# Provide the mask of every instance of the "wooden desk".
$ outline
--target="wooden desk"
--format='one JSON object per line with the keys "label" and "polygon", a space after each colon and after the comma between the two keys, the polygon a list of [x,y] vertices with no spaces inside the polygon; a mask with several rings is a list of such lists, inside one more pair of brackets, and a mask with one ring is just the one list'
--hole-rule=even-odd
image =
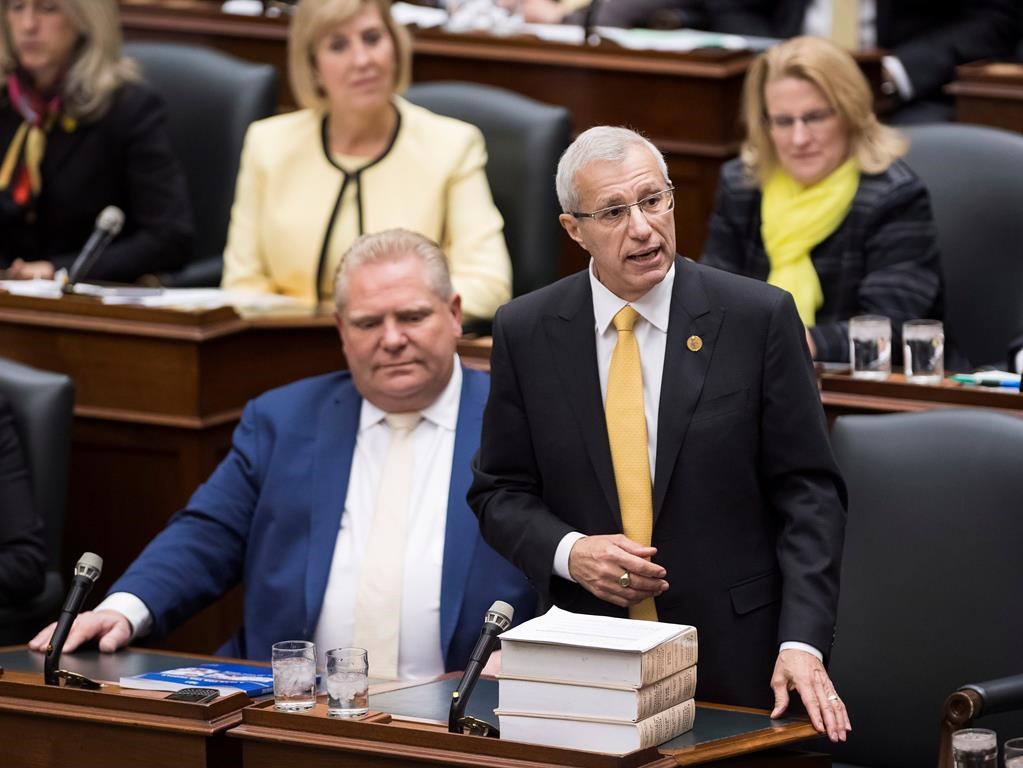
{"label": "wooden desk", "polygon": [[959,66],[956,71],[956,80],[946,87],[946,91],[955,97],[955,119],[959,122],[980,124],[1023,133],[1023,64],[1008,62],[981,63]]}
{"label": "wooden desk", "polygon": [[[241,722],[241,709],[252,701],[241,693],[203,704],[165,701],[166,692],[128,691],[112,683],[97,692],[47,686],[42,683],[42,654],[11,648],[0,650],[0,663],[5,669],[0,681],[0,741],[8,755],[4,765],[63,768],[117,768],[121,766],[145,766],[149,768],[235,768],[242,763],[238,741],[225,738],[227,730]],[[62,657],[62,666],[101,681],[117,681],[120,676],[190,665],[196,658],[132,651],[102,656],[96,651]]]}
{"label": "wooden desk", "polygon": [[[701,254],[722,163],[738,154],[742,132],[738,121],[742,81],[752,56],[749,52],[712,49],[684,54],[626,50],[606,42],[595,48],[558,44],[525,37],[500,37],[482,34],[450,34],[436,30],[413,30],[414,34],[413,81],[461,80],[503,87],[547,103],[564,105],[571,113],[576,133],[596,124],[627,125],[643,132],[664,152],[676,193],[677,244],[680,252],[697,259]],[[221,13],[214,4],[197,0],[180,0],[172,4],[153,0],[122,0],[122,23],[126,39],[176,41],[210,46],[244,59],[274,64],[281,76],[283,109],[295,106],[286,78],[286,20],[234,16]],[[880,98],[881,55],[878,51],[856,54]],[[566,275],[585,265],[585,256],[577,247],[563,253],[561,272]]]}
{"label": "wooden desk", "polygon": [[[340,764],[383,768],[416,765],[453,766],[501,766],[505,768],[542,768],[550,766],[581,768],[666,768],[677,765],[701,765],[711,761],[727,760],[720,765],[829,767],[828,756],[780,751],[776,748],[818,737],[807,720],[770,721],[764,711],[699,704],[694,730],[666,744],[620,757],[447,733],[445,724],[400,719],[411,717],[439,721],[446,717],[447,704],[458,677],[370,696],[370,708],[393,716],[366,722],[328,719],[322,698],[311,712],[295,715],[275,712],[268,703],[245,710],[242,723],[230,732],[230,737],[242,739],[245,768],[300,765],[316,768]],[[476,713],[488,721],[497,723],[491,708],[497,699],[497,681],[481,679],[469,706],[485,700],[491,713]]]}

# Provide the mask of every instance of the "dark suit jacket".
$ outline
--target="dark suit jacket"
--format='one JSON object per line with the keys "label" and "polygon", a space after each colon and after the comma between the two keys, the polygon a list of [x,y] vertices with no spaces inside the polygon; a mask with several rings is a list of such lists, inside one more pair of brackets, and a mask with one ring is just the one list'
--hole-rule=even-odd
{"label": "dark suit jacket", "polygon": [[[942,319],[942,284],[935,226],[927,190],[912,170],[902,161],[896,161],[885,173],[862,176],[850,212],[836,231],[812,250],[811,257],[820,279],[824,300],[811,331],[820,361],[848,361],[848,318],[860,314],[879,314],[892,319],[896,351],[902,350],[899,340],[903,321],[922,318]],[[723,167],[702,263],[761,280],[767,280],[770,265],[761,237],[761,189],[746,180],[741,161],[736,158]]]}
{"label": "dark suit jacket", "polygon": [[[42,193],[30,214],[15,206],[6,193],[0,194],[0,268],[8,265],[16,258],[52,261],[57,268],[69,266],[94,229],[96,217],[105,206],[117,205],[127,216],[123,230],[96,263],[89,278],[130,282],[142,275],[173,269],[183,264],[192,246],[192,221],[184,177],[171,151],[165,127],[165,108],[157,95],[141,84],[128,83],[117,91],[109,108],[97,121],[81,122],[69,133],[58,120],[49,132],[42,167]],[[5,151],[23,119],[0,92],[0,152]]]}
{"label": "dark suit jacket", "polygon": [[30,479],[8,402],[0,394],[0,604],[11,604],[32,598],[44,589],[47,557],[43,535],[43,523],[35,509]]}
{"label": "dark suit jacket", "polygon": [[[677,258],[660,400],[653,499],[655,560],[665,566],[670,589],[655,602],[660,620],[696,625],[700,643],[698,698],[761,707],[772,703],[769,681],[780,641],[802,641],[828,653],[833,637],[845,516],[845,490],[829,447],[826,425],[802,330],[790,295],[764,284]],[[505,305],[495,315],[491,389],[470,499],[485,539],[526,573],[532,583],[560,607],[577,612],[623,616],[627,613],[553,573],[554,552],[565,533],[612,534],[622,530],[597,368],[592,299],[588,275],[581,272]],[[703,339],[700,351],[690,352],[685,341],[694,334]]]}
{"label": "dark suit jacket", "polygon": [[[1015,50],[1020,35],[1018,3],[1013,0],[877,0],[877,44],[897,56],[905,67],[913,86],[916,98],[938,98],[943,85],[953,80],[956,65],[975,60],[1008,56]],[[706,5],[712,28],[724,32],[785,38],[800,35],[809,0],[707,0]]]}
{"label": "dark suit jacket", "polygon": [[[110,592],[127,591],[141,598],[154,617],[154,633],[161,636],[242,581],[244,585],[244,627],[219,653],[261,660],[269,660],[272,643],[286,639],[311,639],[318,623],[346,496],[362,401],[347,372],[310,378],[266,393],[248,404],[234,436],[232,451],[190,501],[113,586]],[[441,589],[441,640],[447,670],[463,669],[480,632],[484,615],[496,598],[513,604],[516,622],[533,616],[536,596],[518,571],[483,542],[464,497],[471,481],[470,462],[479,442],[480,424],[488,389],[487,374],[464,370],[446,522]]]}

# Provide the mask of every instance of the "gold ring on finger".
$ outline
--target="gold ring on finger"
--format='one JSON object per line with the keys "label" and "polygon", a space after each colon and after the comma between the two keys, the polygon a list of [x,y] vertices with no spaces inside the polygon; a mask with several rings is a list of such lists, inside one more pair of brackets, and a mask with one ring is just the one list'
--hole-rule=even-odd
{"label": "gold ring on finger", "polygon": [[618,582],[621,587],[626,588],[631,588],[631,576],[628,571],[624,571],[618,578]]}

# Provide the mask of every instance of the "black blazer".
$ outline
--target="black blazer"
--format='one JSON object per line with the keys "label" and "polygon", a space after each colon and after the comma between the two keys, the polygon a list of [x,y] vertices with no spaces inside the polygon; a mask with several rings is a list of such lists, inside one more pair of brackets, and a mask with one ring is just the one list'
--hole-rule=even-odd
{"label": "black blazer", "polygon": [[30,479],[7,400],[0,394],[0,604],[8,605],[29,599],[44,589],[47,557],[43,535],[43,524],[35,509]]}
{"label": "black blazer", "polygon": [[[0,267],[6,267],[16,258],[52,261],[57,268],[69,266],[92,232],[99,212],[108,205],[120,206],[127,218],[123,230],[96,263],[89,278],[130,282],[145,274],[174,269],[183,264],[192,246],[191,214],[183,175],[171,150],[165,127],[165,110],[159,97],[142,84],[127,83],[116,92],[107,111],[97,121],[80,123],[68,133],[58,120],[47,136],[47,145],[42,164],[42,192],[34,211],[26,216],[6,194],[0,194]],[[0,94],[0,152],[6,149],[23,119],[8,103],[5,92]]]}
{"label": "black blazer", "polygon": [[[1018,3],[1014,0],[877,0],[877,44],[881,48],[890,50],[904,65],[914,89],[914,98],[940,97],[942,86],[954,79],[956,65],[976,60],[1008,56],[1016,49],[1020,34]],[[800,35],[809,0],[707,0],[706,5],[711,27],[717,31],[785,38]]]}
{"label": "black blazer", "polygon": [[[820,278],[824,299],[811,332],[817,348],[818,360],[848,362],[848,318],[860,314],[879,314],[891,318],[897,353],[903,321],[922,318],[942,319],[942,284],[936,231],[926,187],[903,161],[896,161],[886,172],[874,175],[863,174],[849,214],[836,231],[811,251],[811,258]],[[761,237],[761,193],[759,187],[747,180],[740,160],[732,160],[722,168],[715,206],[701,263],[765,281],[771,268]]]}
{"label": "black blazer", "polygon": [[[700,643],[698,698],[735,704],[766,707],[773,701],[769,683],[780,641],[803,641],[828,654],[833,638],[845,517],[845,489],[829,448],[826,424],[798,316],[790,295],[770,286],[677,258],[659,409],[652,541],[671,588],[655,602],[661,620],[696,625]],[[495,316],[491,388],[469,501],[479,519],[484,539],[521,569],[541,593],[565,610],[625,617],[626,611],[596,598],[577,584],[553,575],[554,552],[565,533],[610,534],[623,532],[598,377],[591,286],[585,270],[504,305]],[[703,339],[700,351],[690,352],[685,341],[694,334]]]}

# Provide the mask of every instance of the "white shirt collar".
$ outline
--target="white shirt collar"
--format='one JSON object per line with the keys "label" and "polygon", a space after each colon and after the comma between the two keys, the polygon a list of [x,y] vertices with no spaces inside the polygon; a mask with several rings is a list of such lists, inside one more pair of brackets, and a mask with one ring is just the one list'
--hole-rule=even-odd
{"label": "white shirt collar", "polygon": [[636,301],[628,302],[613,293],[596,278],[593,268],[592,258],[588,270],[593,300],[594,314],[597,333],[603,335],[611,325],[614,317],[626,304],[630,305],[649,323],[663,333],[667,333],[672,292],[675,275],[674,262],[662,280]]}
{"label": "white shirt collar", "polygon": [[[437,399],[421,411],[422,417],[438,426],[452,431],[456,430],[462,382],[462,374],[459,355],[455,354],[452,374],[446,386]],[[367,400],[363,399],[361,408],[359,430],[360,432],[383,421],[387,413]]]}

